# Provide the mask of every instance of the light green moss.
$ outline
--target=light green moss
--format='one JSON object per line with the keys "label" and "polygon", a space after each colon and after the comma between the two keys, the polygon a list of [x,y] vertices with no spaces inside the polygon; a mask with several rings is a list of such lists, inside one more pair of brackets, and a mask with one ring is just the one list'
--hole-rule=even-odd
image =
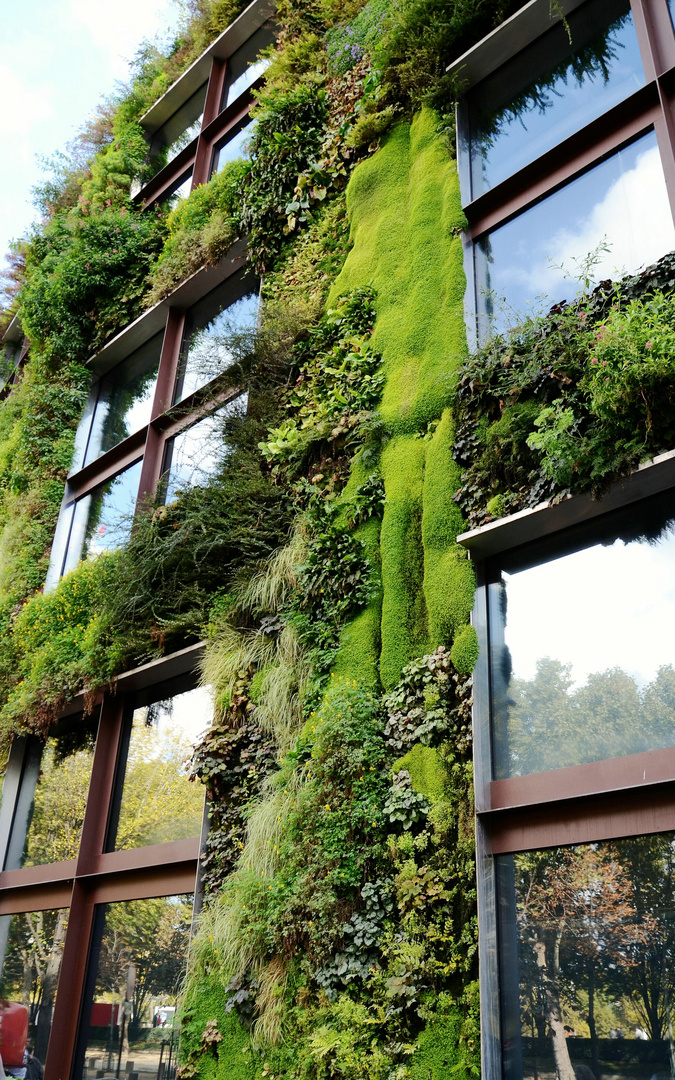
{"label": "light green moss", "polygon": [[448,1006],[436,1013],[419,1036],[409,1069],[410,1080],[447,1080],[451,1077],[463,1080],[479,1075],[478,1060],[468,1061],[467,1047],[461,1039],[464,1020],[462,1012],[457,1006]]}
{"label": "light green moss", "polygon": [[[387,502],[380,536],[383,591],[380,674],[385,689],[395,685],[405,664],[437,644],[450,643],[459,628],[467,622],[473,600],[473,576],[464,552],[456,548],[455,537],[464,525],[452,495],[459,483],[459,472],[451,457],[452,425],[448,406],[454,391],[456,368],[467,352],[463,313],[464,276],[459,231],[464,224],[456,167],[436,133],[436,116],[426,108],[410,124],[396,124],[380,151],[356,168],[346,192],[353,246],[328,298],[329,306],[349,290],[372,282],[377,292],[377,316],[372,343],[382,354],[386,381],[380,411],[392,438],[383,453],[381,464]],[[412,437],[426,432],[430,422],[441,420],[431,440]]]}
{"label": "light green moss", "polygon": [[372,343],[383,355],[387,380],[380,411],[392,433],[417,432],[439,416],[452,397],[455,369],[467,353],[463,313],[464,276],[459,231],[464,224],[456,167],[436,133],[436,116],[430,109],[423,109],[411,123],[396,125],[379,152],[356,168],[346,192],[353,247],[329,296],[329,304],[353,287],[372,282],[377,291],[377,319]]}
{"label": "light green moss", "polygon": [[382,454],[382,470],[385,480],[385,504],[380,541],[383,591],[380,673],[383,686],[388,690],[397,683],[402,669],[410,660],[429,651],[423,582],[424,560],[422,544],[422,496],[425,442],[412,436],[402,436],[390,441]]}
{"label": "light green moss", "polygon": [[432,803],[439,801],[443,798],[447,781],[447,774],[439,754],[436,750],[418,743],[393,765],[393,772],[404,770],[409,772],[413,789],[423,795]]}
{"label": "light green moss", "polygon": [[[236,1013],[226,1011],[226,996],[224,987],[215,980],[203,979],[192,985],[188,1003],[184,1003],[181,1027],[181,1062],[191,1061],[197,1066],[196,1080],[251,1080],[260,1075],[260,1057],[253,1049],[249,1034],[240,1023]],[[200,1044],[206,1025],[215,1020],[222,1040],[206,1052]]]}
{"label": "light green moss", "polygon": [[457,671],[462,674],[468,674],[472,672],[478,657],[479,648],[477,636],[473,626],[467,625],[459,630],[451,650],[451,660]]}
{"label": "light green moss", "polygon": [[424,551],[424,589],[429,621],[429,634],[432,647],[450,643],[457,633],[468,621],[473,605],[475,583],[473,570],[465,550],[456,544],[456,537],[464,528],[463,518],[452,496],[460,485],[460,471],[452,457],[453,427],[450,410],[446,409],[428,446],[424,479],[422,528]]}

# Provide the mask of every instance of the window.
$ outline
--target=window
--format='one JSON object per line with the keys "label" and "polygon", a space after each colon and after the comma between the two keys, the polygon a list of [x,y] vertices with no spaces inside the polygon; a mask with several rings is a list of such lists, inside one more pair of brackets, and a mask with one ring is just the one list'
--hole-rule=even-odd
{"label": "window", "polygon": [[471,192],[473,199],[550,149],[644,85],[645,81],[634,22],[628,1],[600,0],[570,14],[567,29],[560,22],[475,88],[469,96],[469,117],[471,173]]}
{"label": "window", "polygon": [[91,429],[85,455],[84,464],[91,462],[149,422],[156,383],[163,336],[160,332],[134,352],[99,381],[96,388],[96,401],[93,411]]}
{"label": "window", "polygon": [[[675,813],[670,792],[675,778],[675,657],[672,610],[675,599],[675,514],[672,455],[643,468],[610,491],[603,502],[581,496],[487,526],[461,538],[477,565],[478,586],[474,618],[481,648],[474,679],[474,725],[481,952],[481,983],[485,1073],[490,1078],[542,1077],[549,1070],[563,1077],[584,1062],[604,1075],[614,1061],[617,1075],[655,1075],[669,1055],[667,1026],[671,999],[669,949]],[[650,1015],[645,978],[655,1004]]]}
{"label": "window", "polygon": [[507,1041],[504,1075],[509,1080],[533,1080],[544,1075],[573,1076],[572,1069],[584,1065],[595,1074],[667,1076],[671,1073],[673,976],[669,955],[675,935],[673,872],[675,868],[675,832],[657,835],[500,856],[496,859],[499,905],[505,921],[501,952],[503,1022]]}
{"label": "window", "polygon": [[186,895],[143,899],[106,905],[97,913],[102,929],[97,945],[92,1001],[88,1002],[89,1024],[83,1035],[84,1068],[77,1071],[81,1077],[94,1076],[98,1073],[115,1076],[136,1072],[154,1076],[161,1075],[160,1063],[164,1064],[164,1075],[175,1076],[179,1028],[176,1006],[180,988],[185,974],[194,896]]}
{"label": "window", "polygon": [[245,414],[248,396],[243,394],[167,441],[163,469],[163,480],[166,503],[171,502],[181,489],[205,483],[216,472],[227,456],[227,443],[224,425],[228,419]]}
{"label": "window", "polygon": [[[93,557],[123,545],[130,536],[135,510],[142,496],[155,494],[161,481],[165,498],[173,499],[181,487],[205,482],[223,460],[223,423],[246,408],[247,396],[231,385],[226,388],[217,379],[233,362],[234,352],[255,331],[258,309],[258,282],[253,275],[238,268],[236,262],[227,267],[228,277],[206,270],[190,288],[190,298],[203,293],[189,309],[153,307],[105,347],[93,363],[107,372],[95,384],[76,437],[76,452],[54,538],[46,588],[53,588],[61,575],[74,568],[82,557]],[[213,277],[222,279],[214,289]]]}
{"label": "window", "polygon": [[[177,1039],[176,996],[184,975],[195,899],[204,801],[203,787],[188,778],[187,761],[194,741],[209,723],[211,695],[195,686],[201,647],[197,646],[120,676],[115,694],[104,694],[86,718],[75,713],[60,720],[42,752],[37,738],[14,740],[4,777],[0,815],[2,877],[0,892],[0,973],[4,995],[19,1012],[26,1002],[30,1041],[48,1076],[94,1077],[100,1074],[174,1075]],[[58,988],[62,970],[67,993]],[[13,1066],[2,1047],[5,1068]]]}
{"label": "window", "polygon": [[[675,601],[675,471],[667,455],[611,488],[601,501],[582,496],[496,522],[459,539],[471,552],[478,578],[474,617],[481,648],[474,676],[474,744],[483,1076],[487,1080],[608,1075],[658,1077],[672,1072],[672,870],[675,830],[675,641],[671,606]],[[458,163],[466,217],[467,323],[479,341],[520,321],[545,296],[546,306],[572,297],[584,272],[591,282],[638,270],[674,248],[675,154],[669,90],[675,65],[672,0],[594,0],[566,5],[568,29],[534,0],[463,57],[451,69],[467,86],[459,111]]]}
{"label": "window", "polygon": [[255,122],[251,121],[238,128],[232,135],[228,134],[228,138],[216,148],[214,155],[213,173],[219,172],[230,162],[248,155],[250,141],[253,135]]}
{"label": "window", "polygon": [[655,261],[675,247],[675,232],[656,137],[652,130],[497,229],[484,235],[475,246],[477,306],[481,323],[495,330],[504,329],[530,310],[540,296],[545,297],[545,307],[577,293],[579,268],[588,253],[597,253],[593,273],[595,280],[614,279]]}
{"label": "window", "polygon": [[176,382],[175,401],[180,401],[204,386],[224,370],[233,359],[230,342],[232,334],[255,330],[259,302],[257,290],[253,288],[254,282],[249,275],[243,275],[227,289],[218,289],[209,294],[191,309],[188,315],[180,365]]}
{"label": "window", "polygon": [[675,152],[669,100],[660,87],[667,72],[675,67],[675,38],[665,0],[590,0],[575,4],[563,23],[560,16],[550,17],[544,3],[533,0],[449,69],[469,86],[459,110],[458,160],[463,201],[468,221],[467,241],[469,288],[465,299],[470,330],[479,341],[576,294],[585,278],[593,282],[637,271],[675,247],[671,202],[675,203]]}
{"label": "window", "polygon": [[223,94],[222,107],[224,109],[235,101],[260,77],[271,61],[259,55],[262,50],[274,44],[275,38],[273,24],[268,22],[254,33],[227,61],[228,67]]}
{"label": "window", "polygon": [[63,572],[72,569],[82,557],[92,557],[123,545],[129,537],[138,494],[142,465],[140,461],[122,471],[94,489],[75,504]]}
{"label": "window", "polygon": [[172,161],[200,132],[208,84],[204,82],[195,93],[190,96],[154,133],[151,144],[151,154],[155,154],[166,146],[167,162]]}
{"label": "window", "polygon": [[176,840],[200,835],[204,805],[204,794],[201,786],[190,781],[190,761],[195,746],[210,724],[213,708],[208,690],[196,688],[163,699],[134,707],[127,721],[124,773],[113,848],[119,850]]}
{"label": "window", "polygon": [[228,162],[245,154],[251,131],[244,135],[253,101],[253,89],[270,62],[269,58],[260,54],[275,42],[276,27],[269,15],[267,0],[253,0],[242,13],[176,81],[140,120],[149,143],[151,156],[164,151],[167,163],[133,197],[147,207],[157,203],[172,204],[195,187],[205,183]]}
{"label": "window", "polygon": [[496,623],[491,633],[495,645],[492,658],[494,778],[518,776],[675,745],[675,657],[672,628],[675,624],[675,523],[667,518],[673,507],[664,506],[662,521],[646,520],[633,517],[608,524],[592,543],[568,551],[557,545],[554,557],[533,563],[514,554],[502,562],[499,577],[490,588],[499,595],[491,602]]}

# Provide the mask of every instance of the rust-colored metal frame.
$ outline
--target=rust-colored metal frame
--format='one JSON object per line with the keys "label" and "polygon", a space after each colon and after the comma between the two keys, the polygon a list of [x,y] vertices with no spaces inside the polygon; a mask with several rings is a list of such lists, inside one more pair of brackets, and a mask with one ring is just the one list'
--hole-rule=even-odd
{"label": "rust-colored metal frame", "polygon": [[114,802],[119,795],[124,766],[123,753],[125,722],[132,702],[170,692],[177,682],[183,689],[200,656],[202,646],[195,646],[127,674],[119,680],[117,693],[105,695],[102,700],[88,796],[78,856],[72,861],[0,872],[0,915],[68,907],[70,912],[59,981],[60,990],[57,994],[45,1071],[50,1080],[70,1080],[96,906],[112,902],[196,892],[200,837],[122,851],[107,851],[108,825]]}

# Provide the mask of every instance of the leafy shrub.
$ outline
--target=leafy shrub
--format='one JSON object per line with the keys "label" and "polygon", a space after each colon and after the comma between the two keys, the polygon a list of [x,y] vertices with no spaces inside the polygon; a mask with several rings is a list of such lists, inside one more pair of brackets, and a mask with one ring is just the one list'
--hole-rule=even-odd
{"label": "leafy shrub", "polygon": [[146,305],[154,304],[170,292],[185,278],[206,263],[215,264],[226,252],[240,232],[240,214],[243,185],[249,166],[244,160],[229,163],[206,184],[195,189],[170,212],[166,223],[168,234],[160,254],[150,273],[150,290],[146,299]]}
{"label": "leafy shrub", "polygon": [[346,24],[333,27],[327,34],[327,49],[331,71],[335,74],[343,74],[361,60],[365,53],[372,50],[382,38],[387,18],[392,6],[392,0],[369,0],[352,21]]}
{"label": "leafy shrub", "polygon": [[286,92],[270,91],[257,111],[255,129],[250,145],[251,163],[248,183],[242,205],[241,222],[248,234],[252,261],[259,271],[269,267],[280,250],[283,241],[287,205],[292,199],[298,176],[318,152],[322,140],[326,106],[324,92],[311,86],[301,86],[297,89]]}
{"label": "leafy shrub", "polygon": [[150,266],[161,247],[164,233],[163,224],[156,214],[135,215],[123,208],[107,207],[90,215],[58,214],[41,231],[34,233],[27,251],[26,282],[21,294],[21,316],[24,329],[31,341],[53,365],[73,360],[84,361],[112,334],[131,321],[138,314]]}

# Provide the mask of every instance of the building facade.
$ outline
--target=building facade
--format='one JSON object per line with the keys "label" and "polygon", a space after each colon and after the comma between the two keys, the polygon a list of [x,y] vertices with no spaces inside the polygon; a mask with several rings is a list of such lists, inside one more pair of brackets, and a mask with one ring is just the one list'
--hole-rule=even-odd
{"label": "building facade", "polygon": [[[675,317],[670,312],[675,242],[674,7],[668,0],[538,0],[469,13],[443,42],[422,90],[415,89],[415,17],[376,3],[323,15],[253,0],[138,118],[154,168],[124,193],[123,214],[169,216],[168,243],[244,156],[240,219],[224,252],[203,260],[85,357],[89,379],[44,577],[45,601],[74,632],[66,664],[38,635],[41,615],[23,596],[5,631],[23,666],[2,692],[11,741],[0,809],[0,943],[5,991],[30,1005],[30,1041],[48,1080],[103,1076],[200,1076],[438,1080],[480,1073],[487,1080],[671,1075],[675,715],[671,390]],[[78,683],[75,650],[114,654],[117,628],[96,624],[98,598],[123,592],[152,565],[105,561],[147,537],[165,561],[191,491],[228,491],[245,446],[265,480],[255,532],[285,499],[284,539],[220,566],[209,535],[231,520],[211,501],[190,536],[211,578],[160,577],[156,611],[132,616],[157,651]],[[44,347],[26,291],[4,335],[8,367],[3,402],[16,401]],[[190,590],[212,605],[174,634],[161,589]],[[113,567],[79,608],[77,575]],[[37,687],[30,717],[13,704],[31,679]],[[232,211],[205,201],[199,244],[215,218]],[[210,812],[186,762],[201,739],[193,771],[206,780]],[[429,4],[422,18],[446,28],[448,11]],[[456,162],[446,139],[456,104]]]}

